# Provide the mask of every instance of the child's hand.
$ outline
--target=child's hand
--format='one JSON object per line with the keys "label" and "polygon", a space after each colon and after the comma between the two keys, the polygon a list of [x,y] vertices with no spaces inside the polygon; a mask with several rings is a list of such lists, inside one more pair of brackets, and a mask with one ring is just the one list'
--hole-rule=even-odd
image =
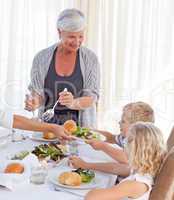
{"label": "child's hand", "polygon": [[87,163],[80,158],[76,156],[71,156],[69,159],[68,163],[70,164],[68,165],[72,165],[74,168],[78,169],[79,168],[83,169],[87,169]]}
{"label": "child's hand", "polygon": [[90,145],[96,150],[103,150],[105,142],[94,139],[90,139],[92,140],[87,140],[86,143]]}

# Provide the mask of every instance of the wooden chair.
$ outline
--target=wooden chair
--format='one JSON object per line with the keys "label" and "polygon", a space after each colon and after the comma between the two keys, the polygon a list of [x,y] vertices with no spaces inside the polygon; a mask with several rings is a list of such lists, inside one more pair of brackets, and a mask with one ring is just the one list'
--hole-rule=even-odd
{"label": "wooden chair", "polygon": [[170,150],[174,145],[174,127],[173,127],[167,141],[167,146],[169,152]]}
{"label": "wooden chair", "polygon": [[160,171],[160,172],[156,178],[155,183],[150,196],[149,200],[174,200],[174,128],[173,128],[169,137],[167,141],[168,152],[165,159],[164,163]]}

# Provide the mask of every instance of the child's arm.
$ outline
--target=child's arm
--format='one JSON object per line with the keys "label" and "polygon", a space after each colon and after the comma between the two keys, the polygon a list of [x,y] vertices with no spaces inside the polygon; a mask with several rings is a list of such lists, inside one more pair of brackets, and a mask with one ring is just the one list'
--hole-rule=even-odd
{"label": "child's arm", "polygon": [[73,156],[69,158],[69,163],[72,164],[74,168],[90,169],[95,170],[102,171],[102,172],[114,174],[126,177],[127,176],[130,174],[130,169],[128,165],[114,162],[102,163],[94,163],[86,162],[80,158],[76,156]]}
{"label": "child's arm", "polygon": [[126,156],[125,152],[121,149],[116,147],[112,147],[112,146],[105,142],[100,141],[96,140],[89,140],[85,142],[92,146],[95,150],[101,150],[103,151],[115,160],[119,162],[127,164],[128,162],[127,156]]}
{"label": "child's arm", "polygon": [[104,143],[103,150],[104,152],[110,156],[115,160],[121,163],[128,164],[128,159],[126,153],[123,151],[124,150],[116,147],[113,147],[110,145],[106,143]]}
{"label": "child's arm", "polygon": [[134,198],[132,199],[137,198],[141,196],[148,190],[148,186],[145,184],[140,182],[134,181],[124,181],[117,185],[110,188],[104,189],[96,189],[92,190],[86,195],[85,200],[94,200],[98,199],[103,200],[120,200],[125,197]]}

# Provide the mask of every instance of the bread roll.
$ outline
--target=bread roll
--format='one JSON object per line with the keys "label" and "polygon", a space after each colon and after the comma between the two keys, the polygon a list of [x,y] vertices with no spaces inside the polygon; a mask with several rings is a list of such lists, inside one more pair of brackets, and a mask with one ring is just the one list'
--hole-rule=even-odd
{"label": "bread roll", "polygon": [[78,173],[74,172],[63,172],[58,178],[59,183],[63,184],[64,185],[75,186],[79,186],[81,183],[82,182],[81,177]]}
{"label": "bread roll", "polygon": [[19,174],[24,172],[24,166],[22,164],[18,163],[12,163],[8,165],[7,166],[4,171],[4,173],[19,173]]}
{"label": "bread roll", "polygon": [[71,120],[67,120],[64,124],[64,127],[69,134],[70,134],[74,133],[77,129],[77,126],[75,121]]}
{"label": "bread roll", "polygon": [[50,132],[44,132],[43,134],[43,138],[46,139],[56,139],[56,135],[54,133]]}

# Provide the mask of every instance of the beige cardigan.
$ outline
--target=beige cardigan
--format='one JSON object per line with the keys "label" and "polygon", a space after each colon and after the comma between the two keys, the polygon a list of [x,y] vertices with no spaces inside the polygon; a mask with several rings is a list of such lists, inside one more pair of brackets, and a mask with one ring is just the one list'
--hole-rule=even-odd
{"label": "beige cardigan", "polygon": [[[99,98],[100,80],[100,73],[99,64],[98,60],[96,56],[92,51],[85,47],[80,47],[79,52],[80,58],[80,62],[81,70],[83,78],[83,96],[93,96],[93,99],[94,97],[96,103],[91,107],[79,111],[79,124],[82,126],[91,127],[95,128],[96,126],[96,104]],[[32,67],[31,72],[31,81],[29,87],[29,89],[34,91],[36,92],[44,98],[44,81],[47,74],[54,51],[58,45],[59,44],[54,44],[54,45],[39,52],[34,58]],[[44,108],[42,105],[39,110],[39,115],[40,117],[43,112]]]}

